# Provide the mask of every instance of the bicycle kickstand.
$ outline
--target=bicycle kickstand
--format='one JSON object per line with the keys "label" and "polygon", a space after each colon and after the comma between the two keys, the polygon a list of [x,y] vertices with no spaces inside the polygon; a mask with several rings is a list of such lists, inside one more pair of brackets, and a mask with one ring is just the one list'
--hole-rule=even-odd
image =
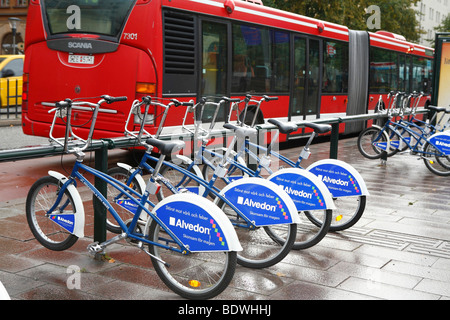
{"label": "bicycle kickstand", "polygon": [[382,151],[381,157],[380,159],[381,161],[380,166],[386,166],[387,164],[387,153],[386,151]]}

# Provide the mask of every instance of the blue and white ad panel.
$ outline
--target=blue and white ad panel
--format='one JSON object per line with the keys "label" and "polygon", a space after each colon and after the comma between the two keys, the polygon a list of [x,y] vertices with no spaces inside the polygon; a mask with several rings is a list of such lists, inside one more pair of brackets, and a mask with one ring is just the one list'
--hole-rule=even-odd
{"label": "blue and white ad panel", "polygon": [[333,197],[341,197],[352,196],[369,195],[365,182],[357,170],[348,164],[342,161],[334,159],[326,159],[315,162],[306,169],[307,170],[317,176],[327,187]]}
{"label": "blue and white ad panel", "polygon": [[434,145],[436,149],[437,149],[445,155],[447,156],[450,155],[450,134],[449,130],[444,132],[440,132],[435,134],[429,138],[429,142]]}
{"label": "blue and white ad panel", "polygon": [[252,177],[236,180],[225,187],[221,192],[226,198],[231,203],[249,220],[253,222],[256,226],[265,226],[283,224],[300,223],[295,205],[290,197],[274,183],[264,179]]}
{"label": "blue and white ad panel", "polygon": [[242,251],[241,246],[233,226],[222,210],[209,200],[198,195],[189,193],[183,194],[176,194],[166,198],[155,206],[153,212],[160,220],[178,239],[182,243],[189,248],[189,251],[194,252],[227,251]]}
{"label": "blue and white ad panel", "polygon": [[305,170],[297,168],[286,168],[278,171],[267,178],[279,186],[291,197],[295,204],[298,211],[320,210],[333,209],[335,208],[331,195],[324,183],[323,183],[313,174]]}

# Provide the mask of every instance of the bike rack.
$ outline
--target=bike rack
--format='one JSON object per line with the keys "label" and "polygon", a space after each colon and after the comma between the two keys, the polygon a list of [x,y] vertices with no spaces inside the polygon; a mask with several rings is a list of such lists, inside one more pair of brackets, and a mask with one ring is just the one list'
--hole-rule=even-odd
{"label": "bike rack", "polygon": [[[91,144],[85,151],[95,151],[95,168],[103,172],[107,172],[108,154],[108,150],[119,148],[130,148],[136,146],[136,137],[118,137],[109,139],[93,140]],[[59,155],[64,154],[63,147],[53,144],[47,145],[0,151],[0,162],[13,161]],[[317,119],[309,122],[320,124],[330,124],[332,127],[330,141],[330,158],[337,159],[338,152],[339,132],[339,125],[343,123],[358,121],[365,121],[379,119],[388,117],[387,113],[375,113],[371,114],[359,115],[322,119]],[[94,197],[94,241],[103,242],[106,240],[106,208]],[[185,134],[161,135],[158,139],[169,140],[174,137],[181,138],[193,138],[193,133],[183,133]],[[107,187],[105,182],[97,179],[95,183],[96,188],[105,196]],[[278,128],[270,124],[256,125],[258,131],[262,130],[266,131]],[[222,130],[213,130],[214,135],[220,135],[224,136],[231,131],[223,128]],[[429,113],[429,109],[421,108],[415,111],[416,114],[424,114]],[[296,124],[300,128],[304,127],[300,121]]]}

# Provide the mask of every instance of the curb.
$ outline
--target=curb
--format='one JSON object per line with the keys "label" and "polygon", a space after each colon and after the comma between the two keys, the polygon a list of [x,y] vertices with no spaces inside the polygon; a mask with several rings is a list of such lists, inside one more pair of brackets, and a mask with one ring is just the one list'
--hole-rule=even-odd
{"label": "curb", "polygon": [[0,119],[0,127],[18,126],[21,126],[21,119]]}

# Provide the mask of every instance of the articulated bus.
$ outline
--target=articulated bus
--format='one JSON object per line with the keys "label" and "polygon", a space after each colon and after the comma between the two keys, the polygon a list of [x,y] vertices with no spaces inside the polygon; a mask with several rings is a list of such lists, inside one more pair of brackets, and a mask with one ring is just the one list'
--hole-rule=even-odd
{"label": "articulated bus", "polygon": [[[278,96],[277,101],[263,103],[261,107],[263,117],[294,121],[368,113],[372,111],[381,94],[385,99],[388,92],[393,90],[430,92],[433,49],[407,42],[400,36],[384,32],[353,31],[343,26],[290,13],[264,6],[259,0],[30,0],[26,30],[23,93],[23,132],[30,135],[47,136],[52,117],[42,102],[57,101],[67,98],[97,97],[103,94],[128,97],[128,101],[109,106],[118,110],[116,115],[100,114],[94,138],[122,136],[131,101],[146,95],[190,101],[213,96],[244,97],[246,93]],[[184,110],[172,109],[166,120],[167,129],[182,124]],[[90,119],[81,111],[77,111],[75,118],[76,132],[82,136],[85,132],[83,125]],[[148,130],[158,127],[161,110],[154,108]],[[341,124],[341,133],[357,132],[361,125]],[[301,129],[289,136],[281,136],[282,141],[300,137],[305,132]],[[229,106],[225,106],[219,115],[222,120],[226,120]],[[426,104],[429,96],[425,95],[420,105]]]}

